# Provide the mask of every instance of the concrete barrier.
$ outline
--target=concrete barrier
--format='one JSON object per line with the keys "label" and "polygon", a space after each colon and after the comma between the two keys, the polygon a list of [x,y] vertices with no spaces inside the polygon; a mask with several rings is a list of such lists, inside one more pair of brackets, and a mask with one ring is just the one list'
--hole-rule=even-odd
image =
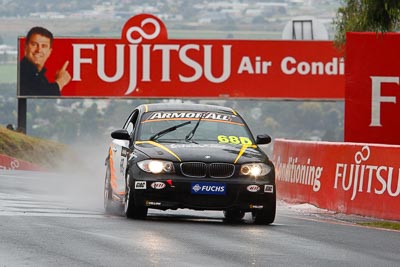
{"label": "concrete barrier", "polygon": [[18,159],[4,155],[0,154],[0,170],[24,170],[37,171],[41,171],[45,170],[45,169],[37,165]]}
{"label": "concrete barrier", "polygon": [[318,207],[349,214],[355,214],[385,219],[400,220],[400,146],[356,143],[316,142],[276,139],[274,142],[273,155],[272,159],[276,167],[277,197],[286,201],[297,203],[310,203]]}

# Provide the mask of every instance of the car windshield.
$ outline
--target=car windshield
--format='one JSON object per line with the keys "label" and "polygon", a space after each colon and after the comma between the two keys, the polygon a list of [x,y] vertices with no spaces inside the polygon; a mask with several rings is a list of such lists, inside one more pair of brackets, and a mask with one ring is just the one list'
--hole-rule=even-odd
{"label": "car windshield", "polygon": [[237,144],[253,144],[253,138],[243,121],[240,117],[232,114],[218,113],[214,112],[184,111],[173,111],[163,112],[148,112],[143,115],[140,125],[138,140],[153,140],[159,142],[202,142],[204,141],[211,142]]}

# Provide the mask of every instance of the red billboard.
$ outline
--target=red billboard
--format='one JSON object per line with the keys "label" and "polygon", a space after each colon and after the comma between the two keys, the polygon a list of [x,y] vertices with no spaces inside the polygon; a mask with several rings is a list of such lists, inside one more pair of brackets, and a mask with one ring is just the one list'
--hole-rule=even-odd
{"label": "red billboard", "polygon": [[[125,24],[122,30],[121,38],[85,38],[55,37],[45,65],[46,72],[41,72],[49,83],[53,83],[56,77],[64,76],[63,84],[58,83],[58,89],[62,89],[58,95],[69,98],[78,97],[103,98],[107,97],[130,98],[167,98],[171,97],[212,98],[224,97],[243,98],[313,99],[344,99],[344,60],[330,41],[272,41],[250,40],[199,40],[169,39],[166,28],[160,19],[147,13],[131,17]],[[34,45],[30,39],[27,43],[27,37],[21,37],[19,40],[20,64],[18,97],[45,96],[53,96],[57,88],[36,93],[34,88],[25,89],[25,84],[33,84],[24,80],[25,74],[21,73],[25,66],[23,61],[30,47]]]}
{"label": "red billboard", "polygon": [[345,141],[350,142],[383,143],[381,144],[400,144],[399,132],[400,128],[398,117],[400,113],[400,69],[400,33],[387,33],[383,34],[371,33],[348,33],[346,47],[345,118]]}

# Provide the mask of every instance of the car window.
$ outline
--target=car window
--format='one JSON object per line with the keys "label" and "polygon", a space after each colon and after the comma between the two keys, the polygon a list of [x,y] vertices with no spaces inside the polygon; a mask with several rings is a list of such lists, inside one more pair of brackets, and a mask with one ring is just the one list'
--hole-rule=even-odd
{"label": "car window", "polygon": [[134,133],[136,123],[138,116],[138,112],[136,109],[131,115],[127,121],[124,126],[124,130],[125,128],[132,137],[133,131]]}

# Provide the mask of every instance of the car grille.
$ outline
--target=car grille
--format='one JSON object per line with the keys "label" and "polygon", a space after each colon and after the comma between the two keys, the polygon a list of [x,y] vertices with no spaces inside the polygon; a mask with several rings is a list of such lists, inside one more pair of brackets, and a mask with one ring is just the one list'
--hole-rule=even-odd
{"label": "car grille", "polygon": [[223,163],[212,163],[208,164],[201,162],[186,162],[180,164],[182,175],[189,177],[202,177],[223,178],[227,178],[232,177],[235,171],[235,167],[233,164]]}

